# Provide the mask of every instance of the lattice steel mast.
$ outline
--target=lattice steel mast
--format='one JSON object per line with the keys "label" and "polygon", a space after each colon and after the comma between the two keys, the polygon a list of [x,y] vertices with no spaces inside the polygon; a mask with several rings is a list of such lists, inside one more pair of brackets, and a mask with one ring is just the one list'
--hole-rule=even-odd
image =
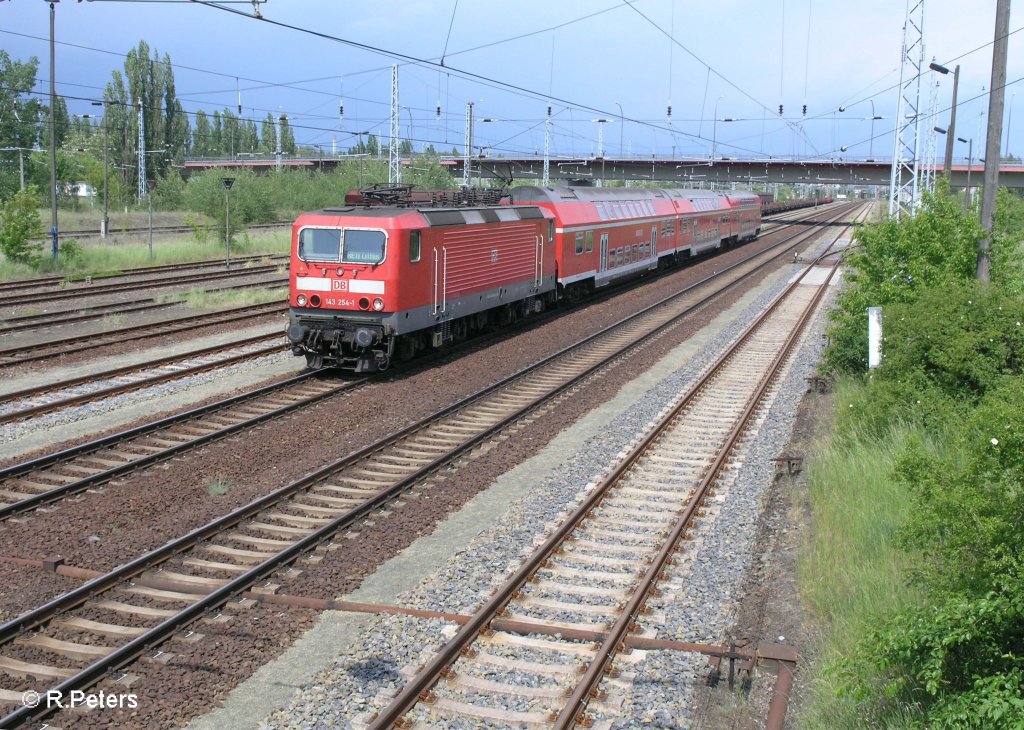
{"label": "lattice steel mast", "polygon": [[889,215],[898,219],[902,211],[913,216],[918,201],[919,163],[921,154],[920,123],[920,83],[924,60],[923,26],[924,20],[924,0],[907,0],[907,5],[901,63],[901,73],[894,139],[894,148],[890,178]]}
{"label": "lattice steel mast", "polygon": [[402,177],[401,160],[399,148],[400,140],[400,118],[398,64],[392,66],[391,121],[390,125],[389,168],[388,178],[390,184],[400,184]]}

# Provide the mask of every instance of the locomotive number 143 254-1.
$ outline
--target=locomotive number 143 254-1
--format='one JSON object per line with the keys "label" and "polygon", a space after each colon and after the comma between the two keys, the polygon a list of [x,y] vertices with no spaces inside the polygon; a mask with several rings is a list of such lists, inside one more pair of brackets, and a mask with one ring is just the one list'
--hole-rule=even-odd
{"label": "locomotive number 143 254-1", "polygon": [[344,299],[339,299],[331,297],[324,298],[324,303],[326,306],[337,307],[350,307],[355,305],[355,300]]}

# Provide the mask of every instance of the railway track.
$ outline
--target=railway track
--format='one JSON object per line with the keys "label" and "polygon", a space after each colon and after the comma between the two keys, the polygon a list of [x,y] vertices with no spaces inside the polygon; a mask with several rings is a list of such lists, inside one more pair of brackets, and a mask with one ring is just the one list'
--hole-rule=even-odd
{"label": "railway track", "polygon": [[15,293],[6,295],[0,294],[0,307],[28,304],[38,305],[50,302],[144,289],[189,285],[204,282],[260,275],[276,272],[281,265],[275,264],[268,264],[217,272],[210,272],[151,279],[140,281],[92,285],[72,286],[52,291],[35,291],[31,293]]}
{"label": "railway track", "polygon": [[[13,332],[78,323],[117,315],[134,313],[175,306],[181,303],[176,301],[164,301],[156,297],[147,297],[138,299],[74,309],[72,314],[65,310],[46,313],[22,315],[0,319],[0,335],[8,334]],[[221,292],[255,288],[274,288],[288,285],[288,278],[277,278],[267,280],[211,289],[210,292]]]}
{"label": "railway track", "polygon": [[[265,582],[301,557],[332,549],[332,536],[403,494],[414,498],[416,487],[511,426],[522,426],[539,416],[573,388],[650,339],[679,323],[681,319],[819,232],[814,230],[716,274],[399,432],[258,499],[0,626],[0,670],[18,685],[0,690],[0,701],[16,704],[25,690],[69,692],[88,687],[154,647],[231,598],[247,592],[273,592],[274,586]],[[0,720],[0,726],[13,726],[46,713],[48,708],[20,707]]]}
{"label": "railway track", "polygon": [[106,371],[21,390],[0,396],[0,425],[25,420],[56,411],[228,366],[248,360],[286,351],[287,347],[283,342],[280,332],[240,339],[231,342]]}
{"label": "railway track", "polygon": [[[293,403],[287,391],[293,383],[301,383],[306,376],[261,389],[253,393],[234,397],[173,417],[123,432],[42,458],[0,470],[0,520],[94,487],[139,468],[273,418],[336,393],[345,388],[306,400],[300,399]],[[232,415],[238,404],[243,404],[248,415],[257,414],[251,424]],[[124,446],[143,438],[140,449]],[[164,429],[170,430],[170,438],[158,435]],[[227,425],[215,426],[218,420],[227,420]],[[281,399],[286,400],[286,406],[278,411]],[[180,431],[191,434],[192,438],[184,437]]]}
{"label": "railway track", "polygon": [[[725,469],[820,301],[839,264],[838,258],[819,285],[801,284],[814,265],[807,268],[676,403],[603,480],[592,489],[581,504],[397,694],[369,724],[371,730],[433,726],[440,720],[565,729],[592,723],[588,709],[605,719],[616,716],[614,697],[635,657],[616,657],[639,626],[648,600],[692,529]],[[519,674],[516,685],[500,680],[509,669]]]}
{"label": "railway track", "polygon": [[363,384],[368,378],[341,381],[323,378],[320,372],[307,372],[293,378],[130,429],[49,455],[0,470],[0,521],[105,483],[139,469],[295,411]]}
{"label": "railway track", "polygon": [[[112,279],[129,278],[153,274],[194,269],[221,268],[224,263],[220,260],[139,267],[116,272],[100,273],[77,277],[62,275],[38,277],[0,282],[0,294],[8,292],[28,289],[33,290],[43,286],[60,286],[62,282],[66,285],[82,282],[87,283],[96,280],[108,281]],[[255,262],[288,261],[288,255],[252,255],[233,258],[231,263],[243,266]]]}
{"label": "railway track", "polygon": [[[190,225],[164,225],[152,227],[153,233],[159,235],[163,234],[182,233],[190,234],[195,232],[195,227]],[[63,239],[70,238],[100,238],[100,231],[96,229],[75,230],[61,231],[59,236]],[[109,236],[128,235],[133,235],[137,236],[148,235],[150,230],[149,226],[138,226],[109,231]],[[250,230],[267,230],[292,226],[292,220],[279,222],[246,224],[245,229]]]}
{"label": "railway track", "polygon": [[270,302],[264,304],[236,307],[211,313],[173,318],[155,323],[119,328],[112,331],[61,339],[55,341],[0,349],[0,369],[31,362],[35,362],[77,354],[95,349],[128,342],[135,342],[181,332],[194,332],[203,328],[229,323],[240,323],[249,320],[287,312],[287,303]]}

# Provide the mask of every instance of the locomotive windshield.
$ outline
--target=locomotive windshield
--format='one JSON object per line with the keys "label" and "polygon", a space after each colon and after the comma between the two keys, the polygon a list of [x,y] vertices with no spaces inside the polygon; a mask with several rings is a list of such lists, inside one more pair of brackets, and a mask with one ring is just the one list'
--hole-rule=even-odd
{"label": "locomotive windshield", "polygon": [[298,255],[302,260],[356,263],[363,264],[377,264],[384,260],[386,236],[382,231],[330,228],[310,228],[302,228],[299,234]]}
{"label": "locomotive windshield", "polygon": [[339,261],[341,245],[341,229],[317,228],[304,228],[299,232],[298,255],[301,259],[309,261],[330,261],[335,262]]}
{"label": "locomotive windshield", "polygon": [[347,229],[344,236],[343,261],[350,263],[379,264],[384,258],[386,237],[382,231]]}

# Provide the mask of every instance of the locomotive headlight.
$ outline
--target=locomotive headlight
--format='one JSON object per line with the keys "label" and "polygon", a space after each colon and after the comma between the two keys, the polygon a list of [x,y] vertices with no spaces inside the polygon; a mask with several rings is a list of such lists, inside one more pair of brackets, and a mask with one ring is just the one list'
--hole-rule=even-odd
{"label": "locomotive headlight", "polygon": [[384,301],[380,298],[375,298],[373,301],[373,309],[376,311],[382,311],[384,308]]}
{"label": "locomotive headlight", "polygon": [[307,297],[303,294],[299,294],[296,298],[296,302],[298,306],[306,306],[307,302]]}

